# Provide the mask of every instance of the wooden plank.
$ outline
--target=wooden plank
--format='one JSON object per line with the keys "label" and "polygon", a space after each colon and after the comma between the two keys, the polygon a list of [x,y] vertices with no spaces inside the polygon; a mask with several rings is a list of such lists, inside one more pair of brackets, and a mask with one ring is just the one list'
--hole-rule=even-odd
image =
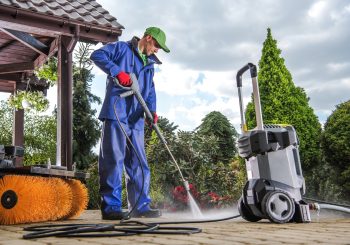
{"label": "wooden plank", "polygon": [[4,53],[14,54],[29,55],[34,56],[32,55],[37,54],[36,52],[29,48],[16,41],[18,43],[11,46],[6,48],[6,49],[2,51],[1,56]]}
{"label": "wooden plank", "polygon": [[47,56],[43,55],[41,55],[35,59],[34,64],[35,67],[41,67],[48,59],[56,54],[58,50],[59,41],[58,37],[51,42],[49,51]]}
{"label": "wooden plank", "polygon": [[0,80],[0,92],[13,93],[15,89],[15,84],[8,81]]}
{"label": "wooden plank", "polygon": [[49,48],[44,44],[31,35],[30,35],[27,33],[21,31],[9,29],[7,28],[0,28],[2,31],[9,35],[33,50],[40,54],[47,55],[49,50]]}
{"label": "wooden plank", "polygon": [[0,84],[0,92],[7,93],[13,93],[14,92],[14,88],[12,87],[13,88],[9,87],[2,87]]}
{"label": "wooden plank", "polygon": [[[4,52],[0,53],[0,57],[4,60],[8,60],[11,61],[16,60],[14,59],[21,60],[22,62],[27,61],[32,61],[36,53],[28,54],[23,54],[15,52],[14,53],[10,53],[3,51]],[[14,62],[10,62],[12,63]]]}
{"label": "wooden plank", "polygon": [[28,71],[34,70],[34,66],[33,62],[22,62],[24,63],[19,63],[5,64],[1,64],[0,67],[0,74],[13,73],[19,72]]}
{"label": "wooden plank", "polygon": [[0,53],[1,51],[6,49],[6,51],[9,47],[17,42],[16,40],[10,40],[0,45]]}
{"label": "wooden plank", "polygon": [[17,80],[18,81],[21,80],[22,74],[20,73],[10,73],[6,74],[0,74],[0,83],[3,82],[15,84]]}
{"label": "wooden plank", "polygon": [[26,61],[22,59],[24,58],[14,57],[1,57],[0,55],[0,65],[10,64],[17,63],[22,63]]}

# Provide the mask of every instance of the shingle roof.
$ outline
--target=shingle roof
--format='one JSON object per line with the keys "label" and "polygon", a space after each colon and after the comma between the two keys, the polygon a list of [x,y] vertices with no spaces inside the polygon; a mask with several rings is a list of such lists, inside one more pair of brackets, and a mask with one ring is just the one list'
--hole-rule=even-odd
{"label": "shingle roof", "polygon": [[87,24],[97,25],[101,27],[124,29],[122,25],[117,22],[116,18],[110,15],[108,11],[95,1],[91,0],[0,0],[0,5],[17,8],[37,13],[51,16],[61,18],[77,21],[82,23]]}

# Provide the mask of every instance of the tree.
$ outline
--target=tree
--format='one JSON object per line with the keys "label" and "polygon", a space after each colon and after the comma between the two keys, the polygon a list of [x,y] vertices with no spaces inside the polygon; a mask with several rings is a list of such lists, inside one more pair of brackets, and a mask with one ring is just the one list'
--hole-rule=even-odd
{"label": "tree", "polygon": [[91,44],[79,43],[78,49],[75,55],[75,62],[73,78],[73,153],[73,161],[77,163],[77,169],[87,169],[92,162],[96,159],[96,155],[92,152],[92,148],[97,144],[100,136],[100,128],[99,121],[95,118],[96,110],[91,108],[91,103],[101,103],[100,98],[91,93],[91,84],[94,76],[91,72],[92,66],[91,60],[89,58],[90,54],[92,51]]}
{"label": "tree", "polygon": [[219,145],[219,151],[214,155],[212,161],[214,163],[220,162],[225,163],[229,163],[235,155],[237,151],[235,144],[236,139],[238,134],[235,129],[230,123],[226,117],[222,113],[214,111],[207,114],[203,120],[202,118],[202,124],[198,127],[196,129],[197,134],[207,137],[213,136],[216,137]]}
{"label": "tree", "polygon": [[[277,41],[273,39],[270,28],[267,28],[267,37],[263,44],[262,55],[259,64],[258,80],[259,82],[263,119],[265,124],[290,124],[294,126],[297,132],[300,142],[300,154],[302,163],[304,170],[308,171],[320,163],[320,151],[319,147],[321,130],[321,126],[313,110],[308,104],[309,99],[303,89],[294,85],[291,75],[284,63],[284,59],[280,57],[281,51],[277,46]],[[255,112],[253,103],[251,101],[246,108],[246,116],[248,128],[252,128],[256,126]]]}
{"label": "tree", "polygon": [[[56,160],[56,118],[53,116],[40,115],[35,113],[25,113],[24,124],[24,146],[25,150],[24,161],[24,165],[42,164],[48,162],[48,159],[53,162],[57,161]],[[7,145],[11,145],[12,139],[12,131],[13,111],[14,109],[9,106],[7,102],[1,101],[0,106],[0,117],[4,120],[0,125],[0,144]]]}
{"label": "tree", "polygon": [[12,134],[13,114],[13,109],[9,107],[8,103],[4,101],[0,101],[0,116],[1,120],[0,127],[0,144],[5,145],[11,145],[12,139]]}
{"label": "tree", "polygon": [[[237,183],[236,170],[232,158],[227,162],[217,162],[219,156],[224,156],[222,148],[227,152],[229,147],[233,147],[230,154],[234,154],[236,151],[234,145],[224,145],[236,136],[234,128],[229,124],[227,119],[220,113],[212,113],[214,120],[212,125],[205,120],[202,131],[185,131],[179,130],[176,132],[177,127],[164,118],[160,118],[158,122],[160,128],[175,159],[178,164],[183,175],[189,182],[195,186],[196,190],[204,195],[207,193],[214,191],[222,195],[233,197],[236,193],[234,185]],[[155,202],[163,202],[168,197],[174,187],[183,185],[179,172],[166,149],[159,139],[154,131],[150,133],[146,127],[146,152],[151,171],[151,195]],[[209,130],[210,127],[218,127],[218,129]],[[212,117],[210,115],[208,121],[211,121]]]}
{"label": "tree", "polygon": [[[96,160],[97,156],[92,151],[93,148],[99,140],[100,134],[100,126],[99,121],[95,118],[96,110],[91,108],[91,103],[96,103],[100,104],[101,102],[100,98],[91,93],[91,84],[94,76],[91,72],[92,66],[92,62],[89,58],[90,54],[92,51],[92,44],[84,43],[79,43],[78,48],[74,54],[73,79],[73,160],[77,165],[77,169],[87,169],[89,165]],[[37,71],[38,76],[47,79],[51,85],[55,84],[57,77],[57,59],[50,59],[41,69]]]}
{"label": "tree", "polygon": [[57,124],[55,116],[40,115],[35,113],[25,113],[24,134],[24,144],[25,150],[24,165],[43,164],[48,163],[49,159],[52,163],[56,162],[56,139],[57,135],[56,132]]}
{"label": "tree", "polygon": [[321,142],[323,153],[327,162],[332,167],[335,172],[335,182],[341,187],[342,196],[349,200],[350,192],[350,123],[350,100],[347,101],[336,106],[336,108],[328,118],[324,126],[324,130]]}

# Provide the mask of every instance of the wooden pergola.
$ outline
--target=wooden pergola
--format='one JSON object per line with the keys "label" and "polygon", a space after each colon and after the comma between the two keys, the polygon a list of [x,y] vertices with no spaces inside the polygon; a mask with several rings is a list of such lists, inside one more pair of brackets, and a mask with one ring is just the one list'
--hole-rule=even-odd
{"label": "wooden pergola", "polygon": [[[117,41],[122,32],[123,26],[95,1],[79,0],[61,0],[57,1],[49,0],[44,1],[0,0],[0,92],[15,93],[16,90],[24,90],[29,80],[30,86],[41,91],[47,89],[47,85],[35,77],[34,70],[44,64],[51,56],[56,56],[58,60],[57,103],[57,165],[66,166],[68,170],[72,170],[72,100],[72,53],[77,42],[79,41],[92,43]],[[16,110],[14,116],[13,145],[24,146],[24,110]]]}

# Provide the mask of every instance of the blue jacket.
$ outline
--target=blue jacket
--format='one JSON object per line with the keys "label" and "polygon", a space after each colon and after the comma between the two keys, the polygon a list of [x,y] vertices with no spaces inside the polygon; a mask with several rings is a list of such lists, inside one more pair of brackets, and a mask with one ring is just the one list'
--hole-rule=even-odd
{"label": "blue jacket", "polygon": [[108,75],[107,78],[108,82],[105,97],[99,117],[102,121],[106,119],[116,120],[114,105],[120,121],[128,125],[132,128],[142,130],[144,125],[144,116],[143,109],[134,96],[130,96],[125,98],[120,98],[119,95],[126,91],[115,85],[112,79],[114,77],[122,71],[123,71],[129,74],[134,73],[138,79],[141,94],[151,112],[156,112],[156,94],[153,80],[154,72],[154,64],[162,64],[155,55],[148,56],[148,64],[144,66],[143,62],[138,53],[137,43],[138,45],[139,38],[135,37],[133,39],[127,42],[120,41],[107,44],[92,53],[90,59],[101,69]]}

